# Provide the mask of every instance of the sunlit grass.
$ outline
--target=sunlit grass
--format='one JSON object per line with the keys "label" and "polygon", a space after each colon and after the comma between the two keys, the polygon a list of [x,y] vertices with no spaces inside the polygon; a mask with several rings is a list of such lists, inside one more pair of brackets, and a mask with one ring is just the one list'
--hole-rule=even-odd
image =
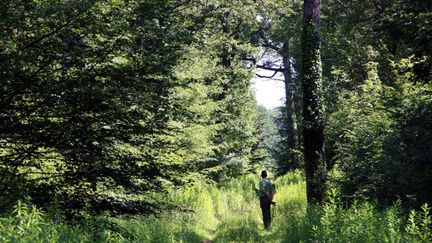
{"label": "sunlit grass", "polygon": [[255,194],[254,189],[259,179],[258,175],[250,175],[224,183],[221,187],[198,182],[194,187],[178,190],[170,195],[170,201],[178,203],[184,210],[168,211],[158,216],[138,216],[131,218],[112,218],[108,216],[86,216],[78,223],[64,223],[63,218],[47,213],[43,213],[38,209],[19,202],[12,214],[0,218],[0,242],[201,242],[205,241],[220,242],[432,242],[430,208],[426,205],[418,212],[412,211],[408,216],[402,214],[399,205],[379,210],[371,203],[358,203],[349,208],[340,207],[331,197],[331,202],[322,207],[308,207],[306,202],[305,184],[301,173],[295,172],[273,180],[277,187],[277,193],[275,197],[276,205],[272,210],[273,220],[270,231],[264,231],[258,199]]}

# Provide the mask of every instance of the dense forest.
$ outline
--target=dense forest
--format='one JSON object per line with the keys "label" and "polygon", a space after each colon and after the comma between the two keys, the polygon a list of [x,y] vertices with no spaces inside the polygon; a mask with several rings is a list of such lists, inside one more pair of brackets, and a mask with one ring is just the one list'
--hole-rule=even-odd
{"label": "dense forest", "polygon": [[[432,238],[430,207],[432,203],[432,77],[432,0],[427,0],[125,0],[0,0],[0,242],[212,242],[431,242]],[[277,187],[273,228],[269,231],[262,230],[259,202],[253,190],[263,169],[268,170]],[[285,97],[283,106],[271,110],[257,104],[253,87],[253,78],[278,79],[284,83]]]}

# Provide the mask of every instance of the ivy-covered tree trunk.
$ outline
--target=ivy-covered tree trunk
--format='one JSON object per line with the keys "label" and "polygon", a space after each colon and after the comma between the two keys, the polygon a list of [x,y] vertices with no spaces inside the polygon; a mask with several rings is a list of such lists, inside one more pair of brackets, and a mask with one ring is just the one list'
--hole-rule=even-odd
{"label": "ivy-covered tree trunk", "polygon": [[303,128],[304,156],[306,167],[307,199],[309,204],[322,203],[325,199],[326,190],[325,186],[326,174],[324,142],[324,114],[323,100],[320,51],[321,45],[319,28],[320,26],[320,0],[304,0],[303,12],[304,16],[303,21],[302,50],[302,60],[301,73],[303,92]]}

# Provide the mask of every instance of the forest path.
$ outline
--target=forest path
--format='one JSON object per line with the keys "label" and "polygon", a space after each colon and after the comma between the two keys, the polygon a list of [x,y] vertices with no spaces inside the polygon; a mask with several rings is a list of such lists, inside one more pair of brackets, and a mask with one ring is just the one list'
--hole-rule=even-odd
{"label": "forest path", "polygon": [[[299,220],[303,219],[306,212],[305,184],[299,173],[277,179],[273,182],[277,188],[277,192],[275,196],[276,206],[272,206],[272,225],[270,231],[264,230],[262,219],[262,215],[258,199],[253,189],[258,182],[260,178],[248,178],[245,180],[234,181],[219,190],[219,193],[211,192],[214,216],[216,220],[207,231],[206,238],[201,242],[283,242],[286,228],[286,222],[287,214],[293,216],[298,215]],[[204,225],[208,224],[210,217],[207,217],[207,221]]]}
{"label": "forest path", "polygon": [[[242,239],[246,234],[249,237],[253,236],[253,239],[259,239],[259,242],[274,242],[278,240],[275,237],[275,230],[278,226],[274,224],[270,230],[265,230],[263,224],[261,210],[259,204],[259,199],[256,200],[245,202],[245,206],[249,206],[249,210],[245,211],[240,211],[234,212],[230,217],[226,218],[219,218],[220,222],[217,228],[212,232],[211,236],[207,242],[225,242],[237,239]],[[279,210],[275,207],[272,207],[272,215],[273,221],[275,221],[276,211]]]}

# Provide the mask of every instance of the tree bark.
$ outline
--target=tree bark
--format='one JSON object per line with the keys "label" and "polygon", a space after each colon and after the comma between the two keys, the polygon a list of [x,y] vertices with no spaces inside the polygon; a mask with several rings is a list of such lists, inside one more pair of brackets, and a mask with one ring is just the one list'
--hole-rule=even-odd
{"label": "tree bark", "polygon": [[287,164],[287,168],[290,167],[295,168],[299,165],[292,151],[296,148],[297,142],[296,135],[295,112],[295,106],[294,89],[295,85],[292,77],[291,66],[291,61],[289,53],[289,44],[287,40],[283,45],[282,49],[281,54],[283,61],[283,65],[284,69],[283,73],[284,75],[285,95],[286,101],[285,99],[286,113],[286,125],[287,145],[289,150],[289,157],[291,166]]}
{"label": "tree bark", "polygon": [[320,0],[304,0],[304,9],[302,44],[302,61],[301,76],[303,92],[303,126],[304,156],[306,167],[306,186],[308,203],[313,204],[320,204],[324,202],[326,195],[326,189],[325,185],[326,179],[326,170],[324,140],[324,112],[323,101],[321,59],[320,51],[321,47],[320,32]]}

